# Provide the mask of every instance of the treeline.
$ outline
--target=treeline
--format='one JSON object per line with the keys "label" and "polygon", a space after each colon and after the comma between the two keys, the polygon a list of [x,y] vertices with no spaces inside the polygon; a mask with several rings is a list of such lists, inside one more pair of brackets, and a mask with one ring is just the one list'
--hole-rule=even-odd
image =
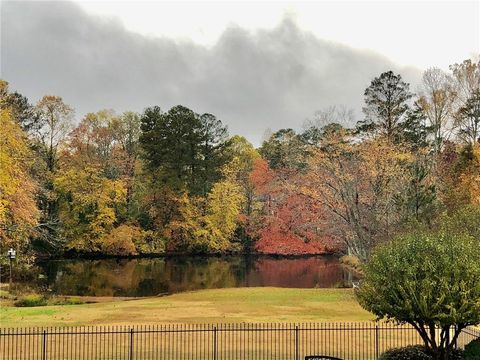
{"label": "treeline", "polygon": [[365,91],[364,118],[354,124],[353,112],[346,107],[332,107],[317,112],[301,132],[283,129],[271,134],[257,150],[243,137],[229,135],[224,124],[212,114],[198,114],[182,105],[165,111],[154,105],[141,113],[128,112],[121,114],[106,110],[88,114],[75,126],[73,109],[58,96],[44,96],[35,106],[19,93],[10,91],[6,82],[1,82],[0,212],[2,251],[11,246],[17,248],[24,259],[32,259],[38,254],[85,253],[119,255],[177,253],[257,252],[283,254],[313,254],[340,251],[366,258],[375,245],[411,227],[434,227],[461,210],[474,224],[480,222],[480,62],[466,61],[451,66],[449,73],[434,68],[426,71],[417,94],[397,75],[390,71],[377,76]]}

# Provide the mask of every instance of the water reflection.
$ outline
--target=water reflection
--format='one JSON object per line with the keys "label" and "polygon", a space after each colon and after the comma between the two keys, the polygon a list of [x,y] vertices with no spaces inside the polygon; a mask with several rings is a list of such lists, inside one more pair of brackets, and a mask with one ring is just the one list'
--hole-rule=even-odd
{"label": "water reflection", "polygon": [[212,288],[269,286],[297,288],[329,287],[342,286],[353,279],[353,275],[344,269],[335,257],[316,257],[289,259],[257,257],[227,256],[229,257],[187,257],[136,259],[72,260],[51,261],[41,264],[47,276],[48,285],[55,294],[90,296],[148,296],[181,292],[191,290]]}

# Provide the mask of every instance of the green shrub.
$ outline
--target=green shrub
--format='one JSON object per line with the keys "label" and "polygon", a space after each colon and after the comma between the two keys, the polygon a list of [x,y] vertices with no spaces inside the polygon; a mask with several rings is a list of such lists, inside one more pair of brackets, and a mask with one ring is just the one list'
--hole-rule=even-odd
{"label": "green shrub", "polygon": [[86,303],[80,298],[78,297],[70,297],[66,299],[65,304],[68,305],[78,305]]}
{"label": "green shrub", "polygon": [[83,304],[85,303],[82,298],[76,297],[57,297],[50,301],[50,304],[55,305],[76,305]]}
{"label": "green shrub", "polygon": [[23,296],[16,301],[15,301],[14,305],[17,307],[28,307],[43,306],[47,305],[47,301],[45,297],[41,295],[37,294],[31,294]]}
{"label": "green shrub", "polygon": [[[433,358],[425,347],[420,345],[413,345],[415,346],[410,346],[388,350],[379,357],[379,360],[432,360]],[[453,350],[448,357],[449,360],[462,360],[462,352],[457,350]]]}
{"label": "green shrub", "polygon": [[471,341],[469,344],[466,345],[463,355],[462,359],[467,360],[480,360],[480,339],[479,339]]}
{"label": "green shrub", "polygon": [[408,347],[392,349],[387,351],[380,356],[379,360],[430,360],[433,358],[427,354],[425,347],[418,345],[416,346],[408,346]]}

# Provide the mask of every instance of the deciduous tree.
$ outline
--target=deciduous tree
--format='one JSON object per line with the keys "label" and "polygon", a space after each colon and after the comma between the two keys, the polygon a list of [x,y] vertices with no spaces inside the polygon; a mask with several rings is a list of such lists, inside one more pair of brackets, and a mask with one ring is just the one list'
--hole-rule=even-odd
{"label": "deciduous tree", "polygon": [[373,246],[390,238],[398,228],[399,220],[399,214],[396,208],[396,200],[407,181],[404,166],[411,161],[411,157],[405,150],[394,145],[385,137],[366,141],[356,144],[343,134],[338,133],[323,142],[322,147],[316,150],[310,164],[312,170],[308,175],[308,185],[302,189],[305,193],[318,201],[329,214],[329,228],[332,235],[343,240],[349,253],[354,254],[365,260]]}
{"label": "deciduous tree", "polygon": [[475,146],[475,144],[480,143],[480,86],[479,89],[473,92],[472,96],[467,99],[465,103],[458,111],[456,115],[456,122],[458,126],[458,135],[466,144],[470,144],[471,146]]}
{"label": "deciduous tree", "polygon": [[25,135],[18,123],[14,121],[10,111],[0,109],[0,224],[0,239],[3,249],[9,246],[15,247],[21,252],[26,252],[29,248],[31,237],[35,231],[40,214],[35,201],[35,194],[37,185],[31,177],[29,170],[32,160],[32,155]]}
{"label": "deciduous tree", "polygon": [[43,97],[36,105],[35,109],[41,123],[41,127],[39,131],[40,138],[43,143],[46,154],[46,159],[49,171],[52,172],[56,170],[57,162],[57,152],[59,144],[64,140],[66,136],[72,128],[72,123],[73,109],[63,101],[62,97],[49,95]]}
{"label": "deciduous tree", "polygon": [[271,169],[284,168],[304,169],[307,164],[307,152],[306,145],[302,138],[292,129],[282,129],[270,135],[272,136],[267,141],[263,142],[262,146],[259,151],[263,158],[267,160]]}
{"label": "deciduous tree", "polygon": [[438,154],[441,151],[444,141],[449,139],[453,131],[453,120],[454,106],[456,99],[456,93],[452,78],[440,69],[436,68],[430,68],[424,72],[422,82],[420,96],[416,102],[416,104],[422,111],[428,121],[428,127],[433,137],[433,144],[434,152]]}
{"label": "deciduous tree", "polygon": [[112,230],[125,203],[125,186],[121,180],[111,180],[99,175],[97,169],[88,167],[84,169],[72,169],[59,173],[54,182],[55,190],[59,195],[59,217],[61,228],[61,235],[66,239],[66,249],[82,252],[101,252],[104,239]]}

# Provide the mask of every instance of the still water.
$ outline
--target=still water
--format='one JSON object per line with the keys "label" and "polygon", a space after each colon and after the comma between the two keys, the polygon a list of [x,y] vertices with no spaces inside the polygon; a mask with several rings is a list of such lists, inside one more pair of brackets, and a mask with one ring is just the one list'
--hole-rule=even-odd
{"label": "still water", "polygon": [[66,260],[50,261],[40,264],[46,275],[45,284],[53,293],[61,295],[96,296],[152,296],[201,289],[236,287],[251,287],[268,286],[294,288],[323,288],[348,286],[355,277],[340,265],[338,259],[333,257],[284,258],[237,256],[227,256],[225,257],[185,257],[132,259]]}

